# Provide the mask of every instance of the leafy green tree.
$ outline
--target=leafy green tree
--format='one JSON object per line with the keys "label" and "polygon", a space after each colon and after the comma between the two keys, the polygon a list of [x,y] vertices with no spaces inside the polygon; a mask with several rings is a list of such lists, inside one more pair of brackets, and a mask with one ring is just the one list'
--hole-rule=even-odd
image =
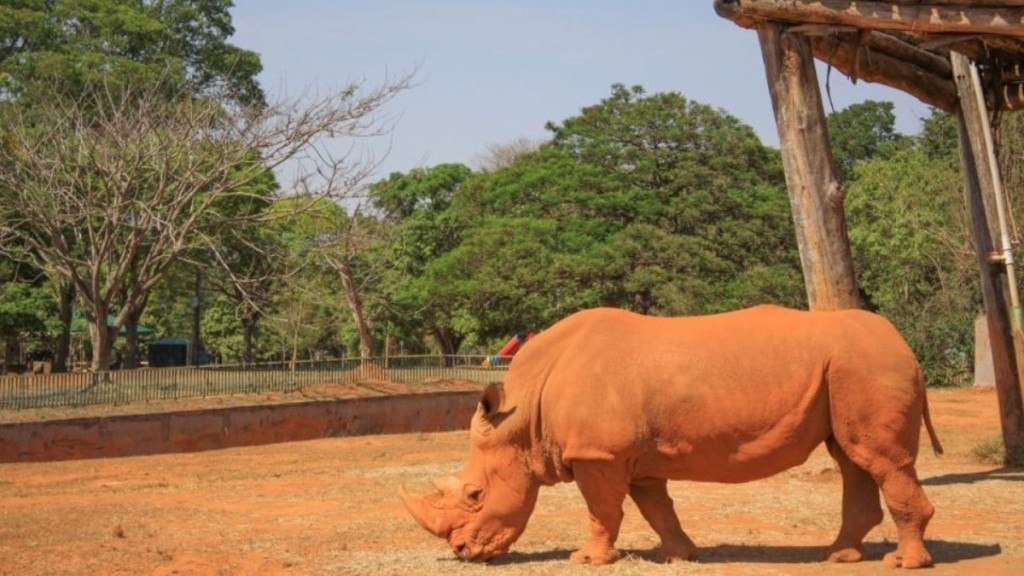
{"label": "leafy green tree", "polygon": [[330,228],[321,235],[317,247],[317,253],[322,260],[335,274],[342,289],[341,294],[347,306],[358,335],[360,358],[367,360],[372,357],[376,349],[374,329],[382,312],[380,297],[382,281],[390,266],[386,259],[380,258],[386,237],[387,224],[366,216],[357,211],[352,214],[341,213],[329,224]]}
{"label": "leafy green tree", "polygon": [[958,133],[955,120],[953,116],[941,110],[932,108],[930,115],[922,120],[922,129],[918,141],[923,150],[929,159],[942,161],[955,168],[959,169],[959,154]]}
{"label": "leafy green tree", "polygon": [[925,145],[898,150],[890,157],[860,161],[847,200],[849,235],[860,287],[868,304],[897,325],[917,354],[931,382],[940,384],[953,372],[963,372],[968,355],[972,354],[974,320],[980,305],[976,266],[967,226],[959,173],[943,160],[930,158]]}
{"label": "leafy green tree", "polygon": [[[473,278],[447,273],[448,283],[476,283],[482,302],[465,304],[485,338],[505,333],[522,317],[544,326],[578,308],[600,305],[625,307],[652,314],[706,313],[766,301],[799,305],[803,300],[801,279],[779,156],[759,142],[751,129],[727,114],[674,93],[646,95],[642,88],[615,85],[610,97],[559,124],[548,124],[553,140],[500,170],[479,176],[458,192],[455,205],[474,226],[465,233],[466,242],[482,242],[471,250],[480,263]],[[502,305],[487,305],[499,283],[506,292]],[[527,312],[513,302],[532,302],[546,309]],[[459,270],[472,273],[467,254]],[[500,271],[487,268],[487,262],[500,262]]]}
{"label": "leafy green tree", "polygon": [[228,39],[235,33],[230,12],[235,3],[231,0],[143,0],[141,5],[163,24],[155,53],[167,53],[181,62],[188,82],[198,94],[219,93],[228,95],[229,99],[251,106],[265,105],[265,94],[256,79],[263,67],[259,55],[229,43]]}
{"label": "leafy green tree", "polygon": [[[217,292],[233,305],[234,315],[241,328],[241,362],[246,365],[255,361],[254,340],[258,326],[281,283],[280,279],[291,272],[287,249],[281,238],[281,225],[270,212],[279,187],[274,173],[264,166],[256,155],[252,153],[249,163],[238,166],[235,175],[246,184],[239,187],[238,193],[225,196],[203,217],[212,221],[199,232],[207,234],[204,244],[217,249],[201,248],[185,252],[182,258],[195,268],[197,276],[196,299],[200,293],[201,277],[210,289]],[[218,226],[226,217],[235,220],[236,226]],[[196,300],[196,306],[202,306],[201,300]]]}
{"label": "leafy green tree", "polygon": [[32,99],[49,96],[54,89],[75,93],[96,85],[124,87],[145,84],[165,84],[172,94],[183,90],[203,94],[215,93],[246,105],[261,105],[265,97],[255,78],[263,68],[256,53],[236,47],[227,41],[234,32],[229,11],[234,4],[229,0],[11,0],[0,7],[0,85],[9,94],[26,96]]}
{"label": "leafy green tree", "polygon": [[[372,357],[377,350],[378,322],[383,313],[384,294],[388,291],[382,282],[390,265],[385,253],[391,227],[388,223],[363,214],[357,209],[350,214],[343,205],[326,198],[312,195],[293,197],[276,201],[274,210],[279,220],[274,226],[290,261],[287,277],[288,291],[295,292],[298,300],[310,300],[291,304],[279,299],[276,303],[278,331],[285,330],[293,344],[300,340],[317,342],[315,348],[331,350],[342,348],[336,340],[343,326],[353,328],[354,346],[364,360]],[[302,339],[291,326],[297,326],[296,319],[307,313],[312,313],[332,319],[326,326],[331,332],[304,329]],[[348,321],[337,319],[338,309],[345,309]],[[327,302],[314,302],[317,298]]]}
{"label": "leafy green tree", "polygon": [[861,161],[892,153],[895,147],[904,137],[895,131],[895,121],[894,106],[892,102],[867,100],[828,115],[827,121],[833,157],[839,181],[847,184],[854,176],[854,166]]}
{"label": "leafy green tree", "polygon": [[461,164],[442,164],[431,168],[418,168],[405,173],[393,173],[387,178],[369,186],[370,206],[391,228],[388,243],[378,245],[387,250],[378,260],[390,263],[383,271],[391,288],[382,319],[403,341],[415,342],[415,332],[427,330],[441,354],[450,355],[456,353],[469,327],[459,323],[453,312],[458,308],[446,293],[443,282],[437,282],[430,272],[446,254],[459,245],[462,232],[468,225],[453,208],[452,203],[459,190],[473,175],[472,170]]}
{"label": "leafy green tree", "polygon": [[[232,104],[262,106],[265,100],[255,78],[261,67],[257,54],[230,45],[226,39],[233,33],[229,11],[232,2],[220,0],[87,0],[21,0],[0,5],[0,89],[4,94],[5,118],[16,125],[6,137],[9,153],[23,162],[70,152],[57,134],[73,139],[91,130],[94,135],[105,128],[112,137],[110,107],[127,107],[137,105],[126,94],[173,101],[184,93],[209,96]],[[136,289],[149,273],[135,269],[146,264],[146,257],[137,250],[131,258],[119,260],[117,268],[120,286],[108,286],[111,297],[100,307],[121,307],[125,314],[117,321],[128,329],[128,365],[135,365],[137,354],[137,324],[146,303],[145,291]],[[105,326],[106,314],[91,310],[97,286],[95,280],[88,295],[75,285],[67,266],[57,266],[50,257],[31,253],[30,259],[47,262],[45,268],[60,288],[61,302],[60,314],[65,323],[65,337],[70,320],[70,297],[80,293],[88,316],[94,320],[94,350],[104,355],[118,329]],[[83,240],[82,230],[50,230],[46,235],[60,234],[78,263],[106,250],[101,246],[87,246],[94,238]],[[141,163],[124,155],[119,166],[104,166],[106,172],[124,176]],[[18,223],[33,219],[32,207],[11,209]],[[135,198],[145,198],[147,181],[140,179]],[[135,128],[144,130],[155,118],[149,118]],[[66,336],[57,356],[66,355]],[[36,234],[19,224],[21,232],[30,236]],[[53,121],[72,123],[55,129]],[[26,244],[29,252],[36,251],[31,242]],[[160,201],[159,193],[146,201]],[[11,191],[12,199],[22,192]]]}
{"label": "leafy green tree", "polygon": [[[251,197],[253,184],[262,180],[268,170],[300,157],[332,158],[323,148],[331,137],[363,134],[366,117],[405,86],[392,83],[364,94],[350,90],[318,103],[238,109],[210,99],[194,99],[190,93],[168,101],[157,86],[142,88],[142,92],[92,93],[71,100],[56,96],[35,105],[32,115],[23,115],[18,107],[3,108],[7,145],[0,148],[0,248],[24,246],[14,257],[30,259],[76,286],[77,297],[92,326],[95,371],[108,367],[115,332],[146,305],[149,291],[183,254],[201,248],[217,253],[216,231],[260,218],[259,214],[221,210],[229,197]],[[335,176],[317,184],[316,195],[341,196],[353,192],[345,175],[353,175],[348,159],[338,158],[306,169]],[[33,120],[45,109],[50,121],[44,126]],[[108,328],[100,320],[115,312],[114,323]],[[260,154],[263,164],[253,168],[253,150]]]}
{"label": "leafy green tree", "polygon": [[48,348],[52,343],[51,335],[56,331],[53,320],[56,310],[56,303],[46,284],[44,275],[23,266],[0,257],[0,342],[4,342],[4,367],[8,368],[21,363],[24,344],[33,344],[41,348]]}
{"label": "leafy green tree", "polygon": [[338,319],[331,313],[337,310],[337,296],[332,290],[333,286],[325,282],[313,283],[303,281],[309,277],[305,274],[295,274],[283,280],[284,289],[275,292],[273,302],[266,317],[269,327],[268,336],[273,337],[280,361],[294,363],[303,360],[314,360],[319,345],[323,340],[326,331],[334,331],[336,336],[341,330],[340,324],[325,321]]}

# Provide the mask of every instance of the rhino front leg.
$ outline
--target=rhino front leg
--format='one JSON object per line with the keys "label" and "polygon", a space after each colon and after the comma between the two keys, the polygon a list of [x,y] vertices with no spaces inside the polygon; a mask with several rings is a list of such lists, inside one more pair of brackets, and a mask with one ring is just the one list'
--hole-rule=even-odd
{"label": "rhino front leg", "polygon": [[658,560],[662,562],[670,562],[674,560],[692,560],[696,557],[697,547],[682,529],[671,498],[667,490],[667,481],[663,479],[647,479],[633,482],[630,486],[630,495],[643,516],[659,536],[661,540],[661,545],[658,551]]}
{"label": "rhino front leg", "polygon": [[590,537],[583,547],[570,555],[570,562],[587,564],[609,564],[618,560],[622,554],[614,547],[620,528],[624,513],[622,507],[629,485],[628,480],[619,466],[609,462],[575,462],[573,466],[573,476],[587,504],[590,517]]}

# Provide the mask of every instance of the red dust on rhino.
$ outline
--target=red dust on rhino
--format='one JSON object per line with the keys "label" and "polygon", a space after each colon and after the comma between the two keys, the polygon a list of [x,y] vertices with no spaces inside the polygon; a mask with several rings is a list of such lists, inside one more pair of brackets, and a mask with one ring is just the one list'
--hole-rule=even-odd
{"label": "red dust on rhino", "polygon": [[694,559],[698,548],[682,528],[667,490],[667,480],[737,483],[766,478],[802,463],[823,441],[837,463],[843,479],[842,522],[835,540],[824,549],[824,558],[840,563],[862,560],[864,538],[883,518],[880,491],[898,529],[898,545],[884,560],[887,565],[918,569],[933,563],[922,539],[934,509],[920,486],[915,467],[922,421],[938,454],[942,451],[931,424],[920,368],[907,344],[887,319],[859,310],[812,312],[762,306],[740,311],[701,317],[656,318],[613,309],[594,309],[574,314],[533,338],[513,360],[504,384],[492,384],[483,393],[471,425],[471,450],[467,465],[458,473],[435,480],[436,492],[420,497],[402,490],[403,503],[423,528],[447,541],[458,558],[482,562],[506,553],[526,528],[541,486],[574,481],[590,509],[590,537],[569,559],[576,563],[608,564],[621,557],[615,546],[627,494],[660,538],[659,558],[665,561]]}

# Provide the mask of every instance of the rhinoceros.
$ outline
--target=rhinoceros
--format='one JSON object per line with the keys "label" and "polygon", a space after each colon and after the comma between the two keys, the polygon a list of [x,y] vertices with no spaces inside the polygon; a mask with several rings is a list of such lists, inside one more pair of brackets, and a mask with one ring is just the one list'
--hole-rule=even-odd
{"label": "rhinoceros", "polygon": [[920,485],[915,468],[922,420],[936,454],[943,452],[930,420],[921,370],[915,356],[893,325],[881,316],[861,310],[800,311],[768,305],[714,315],[672,318],[643,316],[619,309],[599,308],[575,313],[531,339],[512,361],[503,384],[491,384],[483,391],[471,423],[469,461],[461,471],[435,480],[436,492],[422,497],[400,489],[405,506],[424,529],[446,540],[459,559],[483,562],[507,552],[524,530],[536,503],[540,487],[575,481],[590,514],[589,539],[569,557],[574,563],[609,564],[621,557],[615,546],[627,494],[661,540],[655,556],[662,561],[694,559],[698,548],[681,527],[667,488],[667,480],[737,483],[762,479],[803,463],[823,441],[842,475],[842,522],[835,540],[825,548],[823,559],[839,562],[861,561],[865,534],[883,520],[879,488],[898,530],[898,547],[883,558],[886,565],[916,568],[932,564],[922,536],[935,510]]}

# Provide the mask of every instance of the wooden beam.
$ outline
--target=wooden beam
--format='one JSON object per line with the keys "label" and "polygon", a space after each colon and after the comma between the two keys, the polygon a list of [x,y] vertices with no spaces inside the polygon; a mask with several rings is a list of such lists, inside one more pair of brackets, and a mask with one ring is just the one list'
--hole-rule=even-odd
{"label": "wooden beam", "polygon": [[890,36],[868,33],[861,41],[857,40],[860,36],[831,35],[811,38],[810,42],[814,56],[834,67],[850,77],[883,84],[908,93],[927,104],[949,112],[955,111],[957,99],[956,90],[947,61],[945,66],[946,76],[940,76],[935,72],[943,67],[935,62],[940,58],[915,49]]}
{"label": "wooden beam", "polygon": [[1008,83],[1002,85],[998,90],[995,104],[1000,110],[1015,111],[1024,110],[1024,83]]}
{"label": "wooden beam", "polygon": [[860,307],[860,298],[855,279],[845,223],[844,194],[836,178],[822,103],[810,45],[806,37],[796,34],[785,34],[783,26],[772,22],[760,23],[757,28],[780,141],[781,152],[810,309],[836,309]]}
{"label": "wooden beam", "polygon": [[993,266],[992,255],[994,251],[993,236],[984,198],[983,179],[990,178],[980,166],[988,165],[983,152],[984,145],[981,122],[988,122],[988,118],[977,104],[977,95],[963,68],[970,65],[962,55],[953,54],[953,63],[961,98],[956,114],[960,147],[960,157],[965,179],[965,198],[968,208],[977,261],[981,272],[981,285],[989,335],[1000,412],[1001,428],[1008,463],[1021,464],[1024,459],[1024,407],[1018,361],[1004,283],[1000,272],[1002,267]]}
{"label": "wooden beam", "polygon": [[952,80],[952,67],[947,58],[921,49],[908,41],[893,34],[875,31],[865,31],[865,44],[870,48],[913,65],[944,80]]}
{"label": "wooden beam", "polygon": [[[957,92],[945,53],[953,49],[980,61],[1001,61],[1001,54],[1015,55],[1024,53],[1024,25],[1005,28],[1001,24],[1013,19],[1024,21],[1024,0],[970,4],[950,2],[922,4],[916,0],[896,2],[841,2],[837,0],[715,0],[716,12],[740,25],[751,28],[762,22],[793,23],[789,30],[809,36],[814,56],[852,78],[883,84],[910,94],[926,104],[954,114],[957,104]],[[970,20],[962,13],[955,23],[938,26],[921,25],[915,16],[925,9],[934,11],[989,10],[996,33],[985,34],[971,31]],[[1016,85],[1003,86],[992,84],[985,97],[993,109],[1016,110],[1024,106],[1024,88]],[[978,18],[978,12],[971,12],[970,17]]]}
{"label": "wooden beam", "polygon": [[1010,2],[981,3],[964,1],[956,4],[935,3],[829,0],[715,0],[715,8],[718,14],[750,29],[765,20],[795,23],[809,23],[850,26],[875,30],[893,30],[917,33],[951,33],[956,34],[977,33],[1024,37],[1024,3]]}
{"label": "wooden beam", "polygon": [[1024,109],[1024,63],[1011,65],[991,67],[986,72],[984,79],[986,85],[994,86],[994,94],[986,94],[989,107],[1003,110],[1016,111]]}
{"label": "wooden beam", "polygon": [[944,6],[956,6],[969,5],[973,7],[998,8],[1015,7],[1024,7],[1024,0],[924,0],[889,0],[889,3],[903,5],[919,5],[926,1],[929,5]]}

